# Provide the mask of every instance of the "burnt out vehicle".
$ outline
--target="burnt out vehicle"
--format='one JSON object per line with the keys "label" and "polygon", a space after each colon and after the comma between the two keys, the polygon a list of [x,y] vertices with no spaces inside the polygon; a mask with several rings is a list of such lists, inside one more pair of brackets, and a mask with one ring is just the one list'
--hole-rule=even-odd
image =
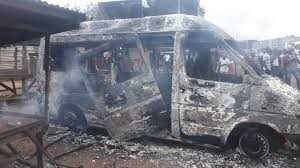
{"label": "burnt out vehicle", "polygon": [[[300,133],[299,117],[300,113],[300,97],[298,91],[285,84],[278,79],[267,76],[259,76],[247,63],[236,49],[234,39],[217,27],[199,16],[175,14],[173,15],[153,16],[131,19],[123,19],[92,21],[82,23],[80,29],[55,35],[51,38],[53,65],[53,69],[64,69],[63,62],[67,63],[70,57],[77,63],[78,76],[82,76],[88,97],[93,105],[84,106],[76,101],[61,102],[59,116],[64,124],[68,122],[64,119],[73,119],[73,124],[83,128],[87,125],[92,125],[105,128],[113,138],[120,140],[128,140],[144,136],[150,136],[198,144],[209,144],[227,149],[239,147],[250,157],[264,158],[270,153],[293,142],[288,139],[289,135],[295,135]],[[97,85],[93,88],[86,75],[92,73],[97,74]],[[75,54],[66,54],[74,51]],[[77,99],[86,99],[81,96]]]}

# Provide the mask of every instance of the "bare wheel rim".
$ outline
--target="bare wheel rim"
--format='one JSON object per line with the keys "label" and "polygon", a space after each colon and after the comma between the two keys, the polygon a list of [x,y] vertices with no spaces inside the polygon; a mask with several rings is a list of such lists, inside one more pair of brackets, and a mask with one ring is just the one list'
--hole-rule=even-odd
{"label": "bare wheel rim", "polygon": [[262,158],[266,157],[268,154],[270,150],[270,146],[268,142],[267,138],[260,134],[255,133],[253,134],[246,134],[242,136],[240,140],[239,145],[243,151],[243,152],[247,154],[251,154],[252,156],[259,155],[260,153],[264,155],[260,156]]}
{"label": "bare wheel rim", "polygon": [[67,112],[64,114],[63,121],[64,123],[63,124],[71,128],[75,128],[73,129],[80,127],[81,123],[80,125],[80,120],[74,112]]}

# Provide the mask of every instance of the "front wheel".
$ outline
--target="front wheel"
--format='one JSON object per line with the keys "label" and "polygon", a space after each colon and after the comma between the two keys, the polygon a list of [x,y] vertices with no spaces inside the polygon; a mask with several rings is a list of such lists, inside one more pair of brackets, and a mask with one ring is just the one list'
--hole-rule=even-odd
{"label": "front wheel", "polygon": [[66,107],[62,107],[59,111],[59,120],[61,125],[67,127],[76,132],[85,132],[87,129],[87,122],[82,112],[78,108],[71,106],[64,106]]}
{"label": "front wheel", "polygon": [[257,131],[247,131],[241,135],[239,139],[239,148],[247,155],[251,158],[258,159],[265,159],[270,154],[271,150],[271,145],[270,140],[268,137],[268,136],[261,132]]}

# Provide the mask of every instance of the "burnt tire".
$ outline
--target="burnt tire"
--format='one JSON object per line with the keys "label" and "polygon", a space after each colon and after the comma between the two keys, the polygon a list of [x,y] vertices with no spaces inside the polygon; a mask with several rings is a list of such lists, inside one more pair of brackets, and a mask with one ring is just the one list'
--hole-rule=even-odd
{"label": "burnt tire", "polygon": [[78,133],[83,132],[85,132],[87,129],[87,122],[85,117],[83,113],[80,109],[75,106],[64,106],[60,108],[59,113],[59,122],[62,126],[70,128],[73,131]]}
{"label": "burnt tire", "polygon": [[272,150],[272,145],[271,140],[268,135],[263,133],[264,132],[256,131],[247,131],[243,133],[242,133],[240,137],[239,136],[239,141],[238,143],[239,147],[242,151],[242,152],[248,156],[253,159],[263,159],[267,158],[270,154]]}

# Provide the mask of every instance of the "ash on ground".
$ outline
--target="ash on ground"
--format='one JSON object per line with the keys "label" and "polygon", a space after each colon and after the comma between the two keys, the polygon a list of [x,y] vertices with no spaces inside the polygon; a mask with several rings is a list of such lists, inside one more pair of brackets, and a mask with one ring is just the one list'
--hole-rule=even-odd
{"label": "ash on ground", "polygon": [[162,141],[145,138],[128,142],[117,142],[104,135],[95,135],[81,134],[81,135],[68,131],[65,133],[60,135],[52,136],[49,135],[46,141],[50,142],[65,135],[64,139],[49,149],[50,153],[57,155],[77,147],[87,146],[87,148],[71,153],[60,158],[57,160],[60,162],[68,165],[77,166],[81,165],[88,168],[92,167],[99,168],[114,167],[119,168],[149,168],[155,167],[160,168],[224,168],[254,168],[291,168],[296,167],[296,158],[294,157],[281,154],[272,154],[267,160],[261,161],[252,160],[242,154],[238,151],[228,151],[224,153],[216,152],[206,149],[201,149],[196,147],[186,146],[171,142],[162,142]]}

